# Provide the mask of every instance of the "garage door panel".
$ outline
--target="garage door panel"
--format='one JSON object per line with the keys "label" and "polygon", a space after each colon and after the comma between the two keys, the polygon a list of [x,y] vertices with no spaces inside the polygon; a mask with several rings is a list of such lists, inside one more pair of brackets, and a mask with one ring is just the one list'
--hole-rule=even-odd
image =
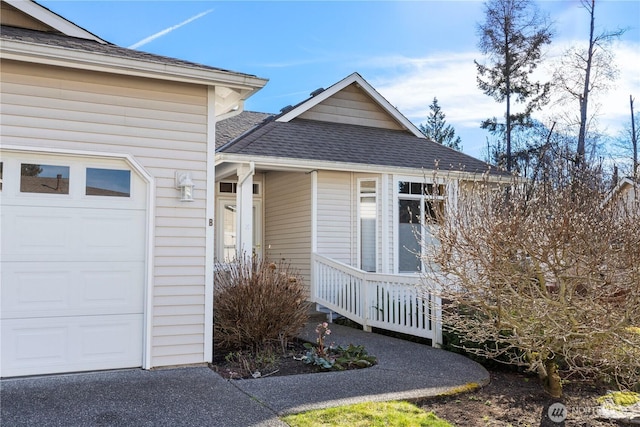
{"label": "garage door panel", "polygon": [[103,260],[144,261],[145,226],[145,211],[126,211],[89,209],[49,208],[45,216],[41,207],[3,206],[3,234],[7,234],[3,241],[2,252],[4,261],[78,261]]}
{"label": "garage door panel", "polygon": [[142,339],[142,315],[110,316],[66,317],[47,319],[18,319],[4,320],[2,326],[3,344],[2,348],[3,376],[12,376],[120,368],[135,366],[139,366],[142,355],[140,343]]}
{"label": "garage door panel", "polygon": [[125,260],[140,260],[144,257],[145,229],[145,216],[144,212],[97,211],[99,212],[86,212],[78,221],[82,228],[82,239],[78,242],[80,246],[79,250],[86,256],[112,257]]}
{"label": "garage door panel", "polygon": [[144,265],[139,262],[83,263],[80,267],[75,263],[3,263],[2,278],[4,283],[12,283],[12,286],[2,286],[2,318],[83,315],[91,315],[107,313],[121,314],[130,313],[142,313],[144,294]]}
{"label": "garage door panel", "polygon": [[4,260],[8,260],[15,255],[22,254],[31,257],[53,255],[62,256],[71,253],[71,244],[69,238],[74,221],[73,215],[68,209],[64,213],[50,211],[45,215],[40,207],[27,210],[21,209],[17,206],[9,206],[3,203],[2,208],[3,213],[2,218],[3,225],[2,252]]}
{"label": "garage door panel", "polygon": [[68,308],[68,295],[72,294],[71,287],[72,273],[64,270],[53,271],[49,270],[33,271],[26,265],[20,264],[23,270],[12,268],[12,265],[4,263],[2,271],[2,283],[11,283],[15,286],[2,286],[2,310],[4,318],[24,312],[31,312],[42,311],[64,310]]}

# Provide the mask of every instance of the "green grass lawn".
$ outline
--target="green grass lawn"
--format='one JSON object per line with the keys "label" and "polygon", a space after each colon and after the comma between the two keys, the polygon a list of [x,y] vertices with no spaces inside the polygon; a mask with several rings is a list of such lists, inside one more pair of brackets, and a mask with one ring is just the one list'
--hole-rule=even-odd
{"label": "green grass lawn", "polygon": [[311,411],[283,417],[283,421],[293,427],[319,427],[323,426],[340,427],[393,427],[408,426],[443,427],[453,427],[451,424],[438,418],[431,412],[426,412],[416,406],[406,402],[369,402]]}

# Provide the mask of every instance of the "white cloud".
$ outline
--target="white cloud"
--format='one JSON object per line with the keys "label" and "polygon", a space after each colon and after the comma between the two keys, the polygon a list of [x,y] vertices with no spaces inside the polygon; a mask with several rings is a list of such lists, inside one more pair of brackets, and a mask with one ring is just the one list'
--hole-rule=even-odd
{"label": "white cloud", "polygon": [[[417,124],[424,123],[429,113],[429,105],[436,96],[448,122],[454,126],[458,134],[464,134],[472,131],[477,132],[480,124],[484,119],[495,116],[500,117],[504,115],[504,105],[496,102],[477,87],[476,78],[477,74],[474,59],[482,61],[482,55],[478,52],[465,52],[461,53],[440,53],[419,58],[411,58],[403,56],[389,56],[370,59],[360,65],[368,69],[368,80],[386,99],[412,121]],[[640,75],[637,64],[640,64],[640,45],[626,42],[617,42],[612,47],[615,53],[615,60],[619,70],[619,77],[612,88],[605,94],[594,96],[593,103],[601,104],[599,120],[601,130],[615,135],[629,124],[629,94],[640,99]],[[476,155],[480,147],[484,145],[484,138],[480,134],[481,141],[463,141],[466,151]],[[548,63],[571,44],[580,46],[580,42],[571,43],[565,42],[556,45],[547,59]],[[548,66],[542,65],[536,79],[543,81],[550,79],[551,72]],[[550,114],[558,115],[560,111],[547,109],[543,113],[537,113],[538,118],[546,122]]]}
{"label": "white cloud", "polygon": [[368,63],[369,66],[379,64],[393,65],[396,70],[385,70],[371,79],[372,85],[405,115],[415,123],[421,123],[425,121],[434,97],[438,98],[438,102],[447,116],[447,121],[455,126],[469,126],[477,128],[482,120],[494,115],[502,115],[502,107],[477,88],[474,59],[480,58],[480,54],[476,52],[465,53],[442,53],[422,58],[392,57],[379,58]]}
{"label": "white cloud", "polygon": [[172,26],[139,41],[130,46],[129,45],[129,49],[136,49],[153,41],[158,38],[163,36],[177,29],[198,19],[208,14],[214,10],[210,9],[200,13],[176,25]]}

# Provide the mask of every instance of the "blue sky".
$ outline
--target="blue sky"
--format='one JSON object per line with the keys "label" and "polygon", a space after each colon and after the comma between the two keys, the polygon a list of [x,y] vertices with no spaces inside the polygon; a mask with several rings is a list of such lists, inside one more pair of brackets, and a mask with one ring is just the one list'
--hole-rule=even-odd
{"label": "blue sky", "polygon": [[[478,51],[476,27],[483,19],[483,3],[479,1],[327,1],[321,2],[299,1],[59,1],[40,1],[42,5],[114,44],[268,78],[270,83],[246,102],[247,110],[276,113],[282,108],[305,99],[315,89],[329,86],[355,71],[359,73],[416,125],[424,122],[429,112],[428,106],[435,96],[462,141],[466,153],[482,158],[486,144],[486,133],[478,128],[484,118],[504,115],[504,106],[497,103],[477,89],[474,59],[482,62],[484,58]],[[601,130],[616,136],[629,122],[629,94],[636,96],[636,109],[640,111],[640,0],[599,0],[596,5],[596,26],[598,30],[623,28],[627,31],[614,46],[619,75],[614,87],[594,101],[601,105],[597,124]],[[588,35],[588,16],[577,0],[537,1],[538,6],[554,21],[555,37],[538,74],[547,79],[553,63],[570,46],[584,46]],[[549,113],[559,116],[560,110],[549,107],[537,115],[540,120],[550,121]]]}

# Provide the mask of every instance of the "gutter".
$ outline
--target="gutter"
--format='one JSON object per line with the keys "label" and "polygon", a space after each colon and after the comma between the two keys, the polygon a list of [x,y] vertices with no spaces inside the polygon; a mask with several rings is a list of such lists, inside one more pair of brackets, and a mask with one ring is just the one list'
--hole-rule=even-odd
{"label": "gutter", "polygon": [[404,167],[361,164],[326,161],[259,156],[251,155],[252,161],[247,162],[247,156],[241,154],[223,153],[217,152],[215,158],[216,168],[225,163],[250,163],[254,169],[256,163],[260,169],[288,171],[310,172],[314,170],[322,170],[377,174],[382,173],[400,175],[422,175],[435,173],[440,177],[448,177],[463,180],[480,181],[486,178],[491,182],[512,182],[514,178],[510,176],[494,175],[486,173],[450,170],[438,170],[422,168],[419,169]]}
{"label": "gutter", "polygon": [[129,58],[109,55],[87,51],[71,49],[13,40],[3,39],[0,44],[0,55],[3,59],[34,63],[116,74],[213,86],[226,86],[239,89],[251,89],[247,96],[265,86],[268,80],[251,75],[222,70],[200,68],[183,65],[150,61],[138,58]]}

